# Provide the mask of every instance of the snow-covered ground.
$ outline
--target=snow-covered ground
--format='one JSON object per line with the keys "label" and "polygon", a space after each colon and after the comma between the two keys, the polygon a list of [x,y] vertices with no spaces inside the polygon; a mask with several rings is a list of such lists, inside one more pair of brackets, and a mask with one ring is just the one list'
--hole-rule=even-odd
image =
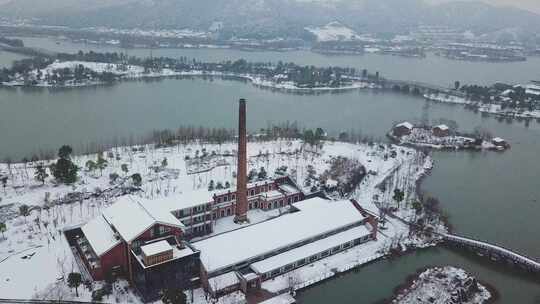
{"label": "snow-covered ground", "polygon": [[[49,80],[56,71],[66,69],[74,70],[78,65],[98,73],[111,73],[124,79],[159,78],[182,76],[204,76],[227,77],[236,77],[246,79],[254,85],[260,87],[291,91],[328,91],[379,88],[374,84],[352,78],[350,84],[337,87],[325,87],[325,86],[309,88],[303,87],[299,87],[296,83],[289,81],[278,82],[261,75],[231,73],[214,71],[203,71],[199,70],[183,71],[178,71],[168,68],[164,68],[159,71],[146,71],[142,66],[81,61],[56,61],[40,71],[35,70],[30,73],[31,77],[35,78],[36,82],[33,86],[40,87],[53,87],[59,85]],[[77,87],[92,86],[102,84],[98,79],[84,79],[79,81],[70,80],[60,86],[64,87]],[[25,78],[21,75],[15,80],[0,83],[5,86],[25,86]],[[39,71],[41,74],[41,79],[37,78]]]}
{"label": "snow-covered ground", "polygon": [[440,94],[425,94],[424,97],[428,100],[445,103],[467,105],[473,105],[478,107],[478,111],[484,113],[494,115],[507,117],[524,118],[540,118],[540,110],[535,110],[531,111],[523,109],[513,109],[509,108],[503,109],[500,104],[482,104],[466,99],[467,98],[438,93]]}
{"label": "snow-covered ground", "polygon": [[[457,150],[462,149],[476,149],[475,143],[476,139],[475,138],[458,135],[436,136],[433,134],[432,130],[420,127],[414,127],[410,134],[399,137],[391,136],[392,138],[397,139],[399,143],[419,147],[425,147],[435,149],[453,149]],[[478,146],[478,149],[493,150],[499,150],[499,148],[491,142],[482,140],[482,144]]]}
{"label": "snow-covered ground", "polygon": [[340,23],[335,21],[328,24],[322,27],[307,27],[306,30],[312,33],[316,36],[318,41],[324,42],[327,41],[347,41],[359,39],[361,37],[353,30],[345,26]]}
{"label": "snow-covered ground", "polygon": [[[103,153],[109,164],[102,172],[81,170],[78,181],[72,185],[56,185],[51,177],[46,178],[44,184],[34,179],[36,163],[0,164],[0,174],[8,177],[6,187],[0,189],[0,221],[6,223],[5,239],[0,236],[0,294],[6,298],[19,298],[44,297],[48,290],[61,293],[63,299],[74,299],[74,292],[65,287],[64,280],[70,271],[80,271],[61,232],[64,228],[82,224],[99,215],[101,210],[115,201],[106,195],[69,204],[57,205],[51,203],[73,192],[94,193],[118,185],[110,181],[110,174],[118,174],[121,178],[139,172],[142,177],[142,191],[138,194],[146,198],[156,198],[199,189],[207,189],[210,182],[235,185],[234,173],[236,166],[234,155],[236,143],[215,144],[191,143],[158,149],[152,145],[133,147],[119,147]],[[308,191],[319,182],[313,181],[307,186],[309,171],[318,176],[330,167],[330,159],[339,156],[355,159],[365,166],[368,173],[351,197],[359,201],[362,206],[375,214],[379,214],[377,206],[400,207],[395,214],[401,218],[412,221],[418,216],[410,206],[416,195],[416,180],[425,174],[431,167],[431,159],[412,149],[390,145],[373,145],[324,142],[322,147],[311,147],[299,141],[278,140],[269,142],[252,142],[248,143],[249,169],[265,168],[269,175],[273,175],[277,168],[287,166],[287,173]],[[385,255],[392,248],[409,246],[430,246],[433,240],[410,236],[407,225],[396,218],[388,217],[384,229],[379,234],[379,240],[365,244],[297,270],[299,287],[315,282],[335,270],[342,271]],[[187,155],[192,159],[205,153],[222,158],[221,165],[200,173],[188,174],[193,162],[186,162]],[[286,275],[266,283],[263,287],[269,290],[280,290],[287,279]],[[280,214],[274,210],[270,212],[256,211],[249,217],[256,221],[261,221]],[[83,169],[88,160],[96,160],[97,154],[73,156],[73,161]],[[112,302],[118,297],[128,297],[133,303],[138,300],[120,287],[118,292],[103,300]],[[216,223],[216,233],[227,231],[235,227],[228,218]],[[401,205],[392,200],[393,190],[397,187],[404,190],[405,198]],[[22,203],[30,206],[29,216],[24,217],[17,214]],[[88,299],[91,293],[80,286],[81,299]],[[433,223],[436,229],[440,228],[440,223]],[[128,169],[127,173],[122,171],[122,165]]]}
{"label": "snow-covered ground", "polygon": [[430,268],[423,272],[412,282],[411,286],[403,290],[393,299],[392,303],[399,304],[427,303],[440,304],[456,303],[471,304],[478,304],[485,303],[492,297],[487,288],[480,284],[464,270],[450,266],[442,267]]}

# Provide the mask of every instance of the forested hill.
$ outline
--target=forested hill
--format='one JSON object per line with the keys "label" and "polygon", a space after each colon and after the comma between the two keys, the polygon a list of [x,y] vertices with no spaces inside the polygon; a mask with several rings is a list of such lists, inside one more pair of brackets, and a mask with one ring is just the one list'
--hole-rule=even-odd
{"label": "forested hill", "polygon": [[7,17],[31,17],[43,24],[79,27],[102,26],[120,28],[138,28],[171,29],[187,28],[204,31],[217,28],[219,32],[225,36],[233,36],[262,38],[269,37],[301,37],[305,35],[304,26],[320,26],[336,20],[357,31],[364,32],[396,32],[405,31],[421,24],[445,25],[481,33],[510,30],[525,34],[533,34],[540,31],[540,16],[530,12],[513,8],[492,6],[484,3],[463,1],[434,5],[428,4],[421,0],[196,0],[52,0],[48,1],[24,0],[2,0],[0,4],[0,13]]}

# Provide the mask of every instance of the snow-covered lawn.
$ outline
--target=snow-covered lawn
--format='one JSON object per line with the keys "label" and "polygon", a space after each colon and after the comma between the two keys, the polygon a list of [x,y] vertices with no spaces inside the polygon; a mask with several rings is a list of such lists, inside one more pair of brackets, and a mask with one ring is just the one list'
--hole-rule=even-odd
{"label": "snow-covered lawn", "polygon": [[360,38],[355,31],[345,26],[338,22],[332,22],[322,27],[307,27],[306,30],[314,34],[317,38],[317,40],[322,42],[327,41],[346,41],[355,40]]}
{"label": "snow-covered lawn", "polygon": [[[78,181],[72,185],[56,185],[49,176],[43,185],[34,179],[36,163],[0,165],[0,173],[8,177],[7,186],[0,189],[0,220],[7,223],[6,240],[0,241],[0,292],[3,297],[30,298],[34,296],[42,298],[54,291],[62,294],[63,299],[74,299],[74,293],[66,289],[63,281],[71,271],[80,271],[61,232],[64,228],[82,224],[99,215],[102,209],[114,202],[115,198],[103,196],[61,205],[51,203],[73,192],[99,192],[112,186],[109,176],[115,173],[122,177],[137,173],[142,175],[142,192],[136,194],[148,198],[158,198],[173,194],[208,188],[210,182],[235,185],[236,160],[234,156],[236,143],[215,144],[192,143],[157,149],[152,145],[133,147],[119,147],[103,153],[109,164],[102,172],[81,170]],[[268,142],[252,142],[248,144],[249,170],[264,167],[271,177],[278,168],[287,167],[287,173],[309,192],[313,185],[318,185],[317,181],[305,186],[310,171],[315,170],[317,176],[330,167],[330,159],[339,156],[355,159],[365,166],[368,173],[351,197],[357,199],[364,208],[378,215],[378,205],[396,206],[391,193],[396,186],[405,191],[405,198],[396,214],[407,220],[413,220],[416,216],[409,203],[415,198],[415,183],[431,166],[431,159],[412,149],[390,145],[375,145],[326,142],[319,148],[310,147],[299,141],[280,140]],[[396,245],[411,245],[426,246],[429,241],[407,237],[408,229],[400,220],[389,218],[377,242],[370,242],[301,269],[299,284],[305,284],[336,269],[344,270],[380,256]],[[191,159],[204,154],[212,155],[223,160],[220,165],[201,173],[188,174],[187,156]],[[279,215],[278,209],[268,212],[258,210],[250,214],[251,221],[258,222]],[[216,234],[236,228],[231,218],[216,222]],[[97,154],[73,156],[73,161],[82,168],[88,160],[96,160]],[[278,279],[266,283],[264,287],[273,290],[282,289],[283,283]],[[16,214],[23,203],[31,207],[30,214],[25,218]],[[138,300],[122,292],[120,287],[118,292],[104,301],[112,301],[117,297],[128,297],[132,303]],[[80,286],[81,299],[89,299],[90,293]],[[122,165],[127,165],[128,173],[122,172]],[[387,186],[384,192],[378,187],[383,183]]]}

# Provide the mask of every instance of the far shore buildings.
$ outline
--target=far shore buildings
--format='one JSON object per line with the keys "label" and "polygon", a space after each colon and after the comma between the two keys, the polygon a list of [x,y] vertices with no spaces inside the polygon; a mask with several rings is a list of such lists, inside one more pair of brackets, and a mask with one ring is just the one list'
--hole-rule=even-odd
{"label": "far shore buildings", "polygon": [[432,131],[434,136],[441,137],[446,137],[450,135],[450,130],[448,126],[443,124],[433,127]]}
{"label": "far shore buildings", "polygon": [[404,123],[397,124],[393,129],[393,135],[397,137],[401,137],[403,136],[410,135],[414,127],[413,124],[412,124],[408,122],[402,122]]}
{"label": "far shore buildings", "polygon": [[[354,200],[333,201],[318,197],[307,197],[290,177],[284,176],[248,184],[245,177],[237,179],[237,188],[210,192],[206,190],[186,192],[157,199],[147,199],[132,195],[121,197],[98,216],[84,225],[67,230],[65,234],[85,279],[94,280],[106,280],[117,276],[126,277],[145,301],[153,301],[159,298],[160,291],[171,286],[187,289],[202,287],[213,297],[218,297],[234,291],[241,291],[246,294],[259,291],[262,282],[359,245],[377,239],[378,218],[365,210]],[[239,146],[239,160],[246,162],[246,141],[240,140]],[[245,102],[240,101],[240,133],[246,133],[241,117],[245,115]],[[248,163],[244,163],[239,171],[244,172]]]}

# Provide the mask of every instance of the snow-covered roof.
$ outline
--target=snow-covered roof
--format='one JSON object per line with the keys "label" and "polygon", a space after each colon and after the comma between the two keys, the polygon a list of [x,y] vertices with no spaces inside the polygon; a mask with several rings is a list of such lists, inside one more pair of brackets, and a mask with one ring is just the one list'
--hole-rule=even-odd
{"label": "snow-covered roof", "polygon": [[328,187],[337,187],[338,185],[338,181],[337,181],[333,179],[328,179],[327,181],[326,179],[325,185]]}
{"label": "snow-covered roof", "polygon": [[232,272],[225,273],[221,275],[211,278],[208,281],[210,288],[214,291],[219,291],[229,287],[231,287],[240,283],[239,279],[235,271],[230,271]]}
{"label": "snow-covered roof", "polygon": [[433,127],[444,131],[449,129],[449,127],[447,125],[443,124]]}
{"label": "snow-covered roof", "polygon": [[86,223],[81,229],[92,248],[99,257],[114,247],[121,241],[116,237],[114,231],[101,215]]}
{"label": "snow-covered roof", "polygon": [[497,143],[501,143],[505,142],[505,140],[499,137],[496,137],[492,139],[492,142]]}
{"label": "snow-covered roof", "polygon": [[412,126],[414,125],[408,122],[403,122],[401,123],[396,125],[396,127],[404,127],[408,129],[413,129],[414,126]]}
{"label": "snow-covered roof", "polygon": [[297,261],[311,256],[321,252],[343,244],[370,234],[370,232],[364,225],[355,227],[345,231],[297,248],[266,259],[255,263],[251,264],[251,269],[260,274],[263,274]]}
{"label": "snow-covered roof", "polygon": [[264,301],[259,304],[289,304],[296,303],[296,301],[293,296],[288,293],[283,293],[285,294],[282,294]]}
{"label": "snow-covered roof", "polygon": [[267,199],[272,199],[281,197],[285,196],[281,192],[276,190],[272,190],[272,191],[265,192],[264,195]]}
{"label": "snow-covered roof", "polygon": [[280,189],[288,194],[291,194],[301,192],[295,187],[287,184],[283,184],[279,186]]}
{"label": "snow-covered roof", "polygon": [[157,242],[146,245],[140,247],[141,250],[146,257],[151,256],[163,253],[172,250],[172,248],[169,243],[165,240],[164,240]]}
{"label": "snow-covered roof", "polygon": [[[299,211],[284,215],[277,218],[209,238],[192,244],[197,249],[201,252],[201,261],[208,272],[219,270],[242,262],[250,258],[264,254],[337,229],[344,226],[360,222],[365,219],[350,201],[330,201],[319,198],[313,198],[293,204]],[[278,233],[283,230],[287,233]]]}
{"label": "snow-covered roof", "polygon": [[179,194],[175,194],[164,197],[153,199],[137,199],[149,212],[154,213],[156,217],[160,217],[164,216],[169,217],[174,211],[191,208],[207,204],[213,201],[212,193],[205,189],[203,190],[186,192]]}
{"label": "snow-covered roof", "polygon": [[[183,227],[182,223],[169,212],[167,212],[157,206],[154,208],[150,208],[151,204],[148,203],[147,200],[128,195],[122,197],[112,205],[103,211],[103,215],[107,222],[112,225],[125,241],[131,241],[155,224],[159,223],[182,228]],[[140,202],[144,200],[144,204]]]}

